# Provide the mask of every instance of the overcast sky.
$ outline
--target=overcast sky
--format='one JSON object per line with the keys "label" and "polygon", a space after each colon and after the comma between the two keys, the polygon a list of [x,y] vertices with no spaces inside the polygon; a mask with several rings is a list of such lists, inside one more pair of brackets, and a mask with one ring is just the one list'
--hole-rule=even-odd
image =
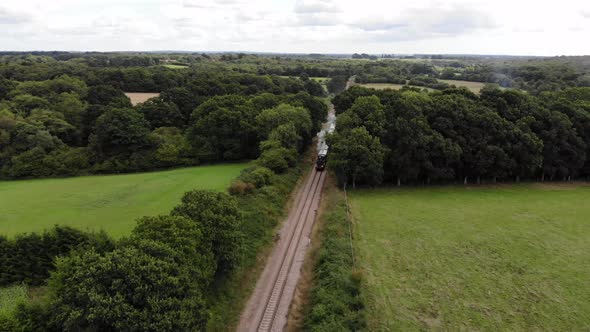
{"label": "overcast sky", "polygon": [[542,55],[573,55],[590,54],[590,0],[457,0],[439,1],[417,0],[192,0],[0,0],[0,50],[79,50],[114,51],[133,50],[246,51],[316,53],[440,53]]}

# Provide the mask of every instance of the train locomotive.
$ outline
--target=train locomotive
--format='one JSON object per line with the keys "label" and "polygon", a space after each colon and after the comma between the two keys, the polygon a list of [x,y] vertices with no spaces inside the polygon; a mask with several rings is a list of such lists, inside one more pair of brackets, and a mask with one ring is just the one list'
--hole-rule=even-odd
{"label": "train locomotive", "polygon": [[[329,147],[324,140],[324,135],[322,135],[321,138],[319,150],[316,161],[316,170],[318,171],[322,171],[326,168],[327,160],[327,156]],[[329,134],[333,133],[335,129],[335,123],[331,123],[328,127],[327,132]]]}
{"label": "train locomotive", "polygon": [[324,144],[320,150],[317,157],[316,162],[316,170],[318,171],[322,171],[326,168],[327,160],[328,146]]}

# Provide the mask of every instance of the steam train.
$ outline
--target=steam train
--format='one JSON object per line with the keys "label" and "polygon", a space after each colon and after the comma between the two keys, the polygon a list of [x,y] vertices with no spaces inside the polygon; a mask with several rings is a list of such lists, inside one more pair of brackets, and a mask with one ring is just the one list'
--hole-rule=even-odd
{"label": "steam train", "polygon": [[[324,139],[323,135],[321,138],[321,142],[319,150],[316,161],[316,170],[318,171],[322,171],[325,169],[327,162],[327,156],[329,147],[324,140]],[[328,128],[327,131],[328,135],[329,134],[335,131],[335,123],[331,123]]]}
{"label": "steam train", "polygon": [[316,161],[316,170],[318,171],[322,171],[325,169],[327,162],[328,145],[324,144],[323,145],[318,154]]}

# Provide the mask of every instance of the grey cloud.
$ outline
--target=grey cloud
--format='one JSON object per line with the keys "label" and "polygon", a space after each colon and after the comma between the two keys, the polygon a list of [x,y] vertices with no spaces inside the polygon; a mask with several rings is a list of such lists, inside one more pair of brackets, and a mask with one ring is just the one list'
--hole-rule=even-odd
{"label": "grey cloud", "polygon": [[330,0],[297,0],[295,6],[295,13],[300,14],[330,13],[335,13],[341,11],[337,5],[334,1]]}
{"label": "grey cloud", "polygon": [[17,24],[29,22],[32,20],[31,16],[27,15],[28,14],[13,12],[3,8],[0,8],[0,24]]}

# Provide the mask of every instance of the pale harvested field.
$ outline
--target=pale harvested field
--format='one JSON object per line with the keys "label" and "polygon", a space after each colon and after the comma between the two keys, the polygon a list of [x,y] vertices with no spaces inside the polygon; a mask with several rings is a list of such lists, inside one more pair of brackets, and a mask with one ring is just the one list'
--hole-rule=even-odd
{"label": "pale harvested field", "polygon": [[477,94],[479,93],[481,89],[485,86],[485,83],[478,82],[474,82],[455,80],[445,80],[439,79],[440,82],[442,82],[460,87],[466,87],[471,91]]}
{"label": "pale harvested field", "polygon": [[126,92],[125,95],[129,98],[130,98],[132,105],[136,105],[144,102],[151,98],[156,97],[157,97],[161,94],[157,93],[144,93]]}
{"label": "pale harvested field", "polygon": [[414,87],[421,89],[426,89],[430,91],[434,90],[429,88],[418,86],[407,85],[388,83],[367,83],[365,84],[359,84],[360,86],[368,88],[371,88],[379,90],[391,89],[396,90],[400,90],[401,88],[405,86]]}

